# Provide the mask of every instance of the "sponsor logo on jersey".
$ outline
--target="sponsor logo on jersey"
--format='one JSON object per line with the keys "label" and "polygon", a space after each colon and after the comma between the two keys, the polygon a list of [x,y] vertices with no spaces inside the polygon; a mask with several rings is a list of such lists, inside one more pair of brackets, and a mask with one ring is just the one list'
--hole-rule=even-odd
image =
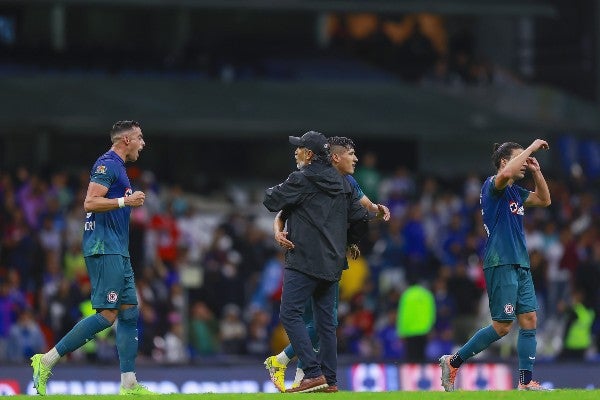
{"label": "sponsor logo on jersey", "polygon": [[509,204],[509,208],[511,212],[511,213],[519,215],[524,215],[524,207],[521,205],[520,207],[517,202],[511,201]]}
{"label": "sponsor logo on jersey", "polygon": [[115,291],[110,291],[107,295],[107,301],[110,303],[116,303],[118,299],[118,293]]}
{"label": "sponsor logo on jersey", "polygon": [[95,173],[102,174],[106,174],[107,168],[105,165],[98,165],[95,171]]}
{"label": "sponsor logo on jersey", "polygon": [[124,197],[128,197],[128,196],[132,195],[133,192],[131,188],[126,188],[125,192],[124,193]]}

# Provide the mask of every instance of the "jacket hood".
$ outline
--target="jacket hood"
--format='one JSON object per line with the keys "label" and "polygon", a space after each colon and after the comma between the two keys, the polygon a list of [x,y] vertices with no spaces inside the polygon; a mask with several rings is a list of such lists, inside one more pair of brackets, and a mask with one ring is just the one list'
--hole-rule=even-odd
{"label": "jacket hood", "polygon": [[326,193],[333,195],[345,192],[343,181],[343,177],[334,167],[320,163],[312,163],[301,170],[308,180],[314,184],[317,188]]}

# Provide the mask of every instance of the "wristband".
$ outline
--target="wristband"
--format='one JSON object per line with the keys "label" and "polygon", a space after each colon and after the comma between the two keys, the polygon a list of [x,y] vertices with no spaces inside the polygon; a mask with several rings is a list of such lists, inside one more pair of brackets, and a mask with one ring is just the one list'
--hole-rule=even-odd
{"label": "wristband", "polygon": [[118,201],[118,207],[121,208],[125,207],[125,202],[124,197],[121,197],[117,199]]}

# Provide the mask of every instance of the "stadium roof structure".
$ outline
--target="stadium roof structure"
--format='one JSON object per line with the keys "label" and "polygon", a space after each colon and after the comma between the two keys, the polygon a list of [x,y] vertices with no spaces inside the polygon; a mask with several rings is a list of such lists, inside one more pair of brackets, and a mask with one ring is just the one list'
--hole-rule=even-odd
{"label": "stadium roof structure", "polygon": [[[408,0],[401,1],[393,0],[275,0],[133,0],[29,0],[28,3],[98,6],[99,5],[122,6],[165,7],[176,8],[181,7],[196,8],[277,10],[314,11],[374,12],[393,13],[420,12],[429,12],[445,14],[478,15],[509,15],[555,17],[559,14],[555,7],[542,0]],[[10,4],[21,3],[16,0],[0,0],[0,4]]]}
{"label": "stadium roof structure", "polygon": [[529,136],[538,132],[597,132],[600,128],[600,116],[594,105],[545,87],[518,86],[486,89],[464,88],[457,90],[418,87],[400,82],[371,83],[305,82],[298,83],[266,81],[238,82],[228,83],[195,79],[171,78],[54,75],[36,76],[13,76],[0,78],[0,135],[18,128],[18,132],[76,132],[80,134],[103,135],[106,128],[116,119],[131,118],[140,120],[156,134],[185,136],[250,137],[265,138],[286,132],[296,132],[312,126],[329,133],[341,133],[357,137],[368,135],[381,138],[432,139],[462,137],[472,141],[488,141],[507,132]]}

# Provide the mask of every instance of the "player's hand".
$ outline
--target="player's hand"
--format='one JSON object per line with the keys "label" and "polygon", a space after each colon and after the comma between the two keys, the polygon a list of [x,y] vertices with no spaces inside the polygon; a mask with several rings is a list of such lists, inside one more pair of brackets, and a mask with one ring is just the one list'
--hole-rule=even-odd
{"label": "player's hand", "polygon": [[137,207],[144,205],[145,195],[142,191],[135,191],[134,193],[129,196],[125,197],[124,201],[126,206]]}
{"label": "player's hand", "polygon": [[536,158],[534,157],[528,157],[526,161],[527,167],[531,172],[537,172],[541,170],[541,168]]}
{"label": "player's hand", "polygon": [[347,251],[348,255],[354,260],[355,260],[359,257],[361,253],[359,248],[357,244],[352,244],[348,246]]}
{"label": "player's hand", "polygon": [[278,244],[282,247],[288,250],[290,250],[294,248],[294,243],[287,239],[287,236],[288,232],[284,231],[280,231],[282,232],[276,232],[275,235],[275,239]]}
{"label": "player's hand", "polygon": [[382,219],[387,222],[390,218],[390,212],[388,208],[384,205],[380,204],[376,204],[378,211],[376,215],[377,220],[378,219]]}
{"label": "player's hand", "polygon": [[548,143],[544,140],[540,139],[536,139],[530,146],[533,152],[540,150],[540,149],[547,150],[549,149],[549,147]]}

